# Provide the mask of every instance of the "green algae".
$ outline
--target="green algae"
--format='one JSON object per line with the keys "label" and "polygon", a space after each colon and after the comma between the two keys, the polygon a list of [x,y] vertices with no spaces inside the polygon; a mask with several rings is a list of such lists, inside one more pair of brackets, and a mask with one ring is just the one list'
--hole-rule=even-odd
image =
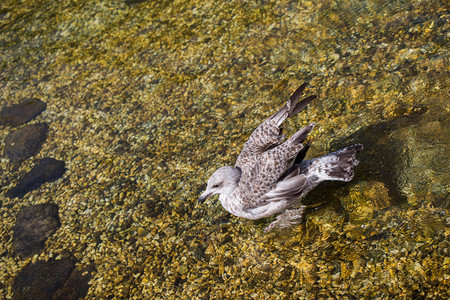
{"label": "green algae", "polygon": [[[70,253],[84,266],[92,262],[97,266],[87,298],[251,298],[306,298],[322,297],[391,298],[448,298],[448,130],[448,12],[440,1],[302,1],[232,2],[174,1],[46,1],[3,1],[0,13],[0,81],[1,105],[9,105],[34,96],[47,102],[47,111],[36,120],[50,123],[50,135],[36,159],[48,155],[65,161],[68,169],[66,180],[48,185],[20,199],[7,200],[4,195],[33,164],[29,161],[14,169],[6,160],[1,160],[1,173],[0,295],[10,299],[15,276],[22,267],[33,261]],[[310,82],[310,92],[320,95],[306,112],[289,124],[288,134],[304,124],[317,121],[311,158],[358,141],[365,145],[354,180],[348,184],[327,184],[304,199],[311,206],[302,226],[266,236],[262,231],[269,220],[255,222],[232,217],[214,200],[201,207],[195,204],[203,185],[216,167],[233,163],[250,132],[283,102],[302,81]],[[13,255],[11,236],[15,217],[22,206],[52,201],[60,206],[61,228],[47,242],[44,252],[24,262]],[[1,137],[12,131],[7,127],[0,127]],[[0,139],[0,150],[3,154],[4,139]]]}

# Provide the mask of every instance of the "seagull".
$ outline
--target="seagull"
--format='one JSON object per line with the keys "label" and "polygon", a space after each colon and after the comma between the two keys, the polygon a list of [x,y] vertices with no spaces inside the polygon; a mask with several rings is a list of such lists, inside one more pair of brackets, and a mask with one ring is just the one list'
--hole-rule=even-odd
{"label": "seagull", "polygon": [[278,214],[277,219],[266,227],[265,233],[275,228],[279,229],[289,227],[296,224],[300,224],[306,207],[301,205],[301,198],[323,181],[331,180],[349,182],[354,176],[354,167],[359,163],[355,155],[364,149],[362,144],[356,144],[317,158],[304,160],[311,143],[307,137],[314,127],[314,122],[302,128],[286,140],[282,132],[282,125],[285,120],[294,116],[300,112],[315,99],[316,95],[309,96],[300,101],[300,97],[308,84],[303,83],[292,95],[283,107],[258,126],[249,137],[237,159],[234,167],[230,166],[221,167],[214,172],[208,180],[206,189],[200,196],[197,202],[202,203],[212,195],[219,194],[219,199],[224,209],[235,216],[253,220],[264,218]]}

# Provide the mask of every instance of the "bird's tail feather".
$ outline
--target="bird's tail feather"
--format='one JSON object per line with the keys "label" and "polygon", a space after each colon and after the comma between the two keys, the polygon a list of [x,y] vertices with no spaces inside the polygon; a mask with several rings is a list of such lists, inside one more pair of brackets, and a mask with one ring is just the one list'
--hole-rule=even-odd
{"label": "bird's tail feather", "polygon": [[309,161],[305,161],[304,163],[308,164],[306,173],[308,177],[315,177],[318,182],[327,180],[344,181],[346,182],[351,180],[354,176],[354,172],[353,168],[360,162],[356,158],[356,154],[363,150],[363,144],[356,144],[318,158]]}

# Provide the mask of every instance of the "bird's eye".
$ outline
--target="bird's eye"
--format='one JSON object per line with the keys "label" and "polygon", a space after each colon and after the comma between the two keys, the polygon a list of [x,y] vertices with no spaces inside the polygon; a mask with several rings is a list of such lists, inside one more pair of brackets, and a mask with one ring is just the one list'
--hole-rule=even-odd
{"label": "bird's eye", "polygon": [[213,188],[218,188],[219,186],[220,185],[217,184],[213,185]]}

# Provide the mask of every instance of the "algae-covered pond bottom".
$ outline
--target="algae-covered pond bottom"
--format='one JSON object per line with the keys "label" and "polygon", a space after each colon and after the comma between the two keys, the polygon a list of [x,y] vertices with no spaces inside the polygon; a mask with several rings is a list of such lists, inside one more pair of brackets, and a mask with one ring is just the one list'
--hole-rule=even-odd
{"label": "algae-covered pond bottom", "polygon": [[[27,101],[37,106],[36,116],[15,121],[0,120],[0,299],[186,299],[449,299],[449,97],[449,10],[445,1],[222,1],[20,1],[3,0],[0,9],[0,110]],[[196,201],[213,171],[222,165],[233,165],[243,145],[254,128],[276,111],[302,82],[310,83],[306,93],[319,95],[305,112],[287,123],[286,135],[311,122],[316,122],[308,157],[316,157],[355,143],[365,144],[353,180],[348,183],[324,183],[302,200],[308,207],[302,225],[266,235],[263,230],[274,218],[252,221],[230,216],[214,197],[202,206]],[[41,181],[23,194],[14,189],[31,173]],[[55,162],[60,168],[50,170],[38,168],[42,162]],[[43,129],[36,134],[27,134],[25,127]]]}

